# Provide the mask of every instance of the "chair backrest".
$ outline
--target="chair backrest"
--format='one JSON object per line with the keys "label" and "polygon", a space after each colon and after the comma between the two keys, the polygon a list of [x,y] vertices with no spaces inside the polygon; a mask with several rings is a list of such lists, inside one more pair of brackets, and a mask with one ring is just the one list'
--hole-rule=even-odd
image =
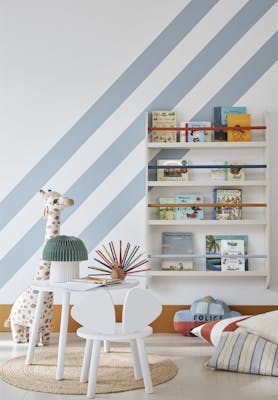
{"label": "chair backrest", "polygon": [[148,291],[143,289],[137,288],[132,288],[127,294],[124,301],[123,312],[122,316],[123,328],[123,333],[126,334],[142,330],[158,317],[162,311],[162,307],[159,301]]}
{"label": "chair backrest", "polygon": [[91,329],[97,332],[105,334],[115,334],[115,311],[113,302],[110,293],[106,290],[97,290],[92,291],[87,295],[82,298],[77,304],[72,307],[71,312],[72,317],[80,324],[87,328]]}

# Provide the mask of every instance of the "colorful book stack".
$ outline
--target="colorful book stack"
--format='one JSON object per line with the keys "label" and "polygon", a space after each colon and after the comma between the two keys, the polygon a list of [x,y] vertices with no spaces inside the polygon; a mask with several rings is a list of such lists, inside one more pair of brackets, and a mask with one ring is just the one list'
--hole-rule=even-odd
{"label": "colorful book stack", "polygon": [[176,258],[175,260],[175,255],[185,255],[193,253],[193,237],[192,233],[184,232],[162,232],[162,253],[165,255],[173,255],[174,258],[164,259],[161,264],[161,269],[166,270],[193,270],[193,260],[185,258]]}
{"label": "colorful book stack", "polygon": [[238,220],[242,219],[242,208],[234,206],[229,206],[229,204],[242,204],[242,189],[223,189],[215,188],[213,191],[213,199],[214,203],[220,203],[227,204],[227,207],[214,207],[214,219],[219,220]]}
{"label": "colorful book stack", "polygon": [[[234,114],[238,115],[241,114],[246,114],[246,107],[224,107],[220,106],[222,107],[214,107],[214,126],[228,126],[228,114],[230,116]],[[227,141],[229,137],[231,138],[233,137],[229,136],[228,132],[223,130],[218,130],[220,131],[214,131],[214,141]],[[250,126],[250,122],[246,125],[241,125],[244,126]],[[229,121],[230,123],[231,124],[233,122]],[[230,126],[236,126],[234,125],[229,125]],[[231,132],[233,131],[228,131]]]}
{"label": "colorful book stack", "polygon": [[248,254],[248,235],[206,235],[206,256],[210,256],[206,258],[206,269],[209,271],[248,271],[248,260],[244,256]]}

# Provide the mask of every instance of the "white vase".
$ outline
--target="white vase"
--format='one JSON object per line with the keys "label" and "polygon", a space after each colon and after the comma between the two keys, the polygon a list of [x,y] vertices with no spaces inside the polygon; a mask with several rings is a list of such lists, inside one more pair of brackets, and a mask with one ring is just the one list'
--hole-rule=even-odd
{"label": "white vase", "polygon": [[78,261],[68,262],[61,262],[53,261],[51,262],[50,273],[49,282],[52,283],[65,282],[70,281],[74,278],[79,278],[79,263]]}

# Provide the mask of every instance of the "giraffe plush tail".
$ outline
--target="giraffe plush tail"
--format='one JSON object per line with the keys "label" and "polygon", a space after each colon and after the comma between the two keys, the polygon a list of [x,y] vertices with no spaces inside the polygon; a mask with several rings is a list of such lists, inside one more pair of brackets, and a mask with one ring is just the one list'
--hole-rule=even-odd
{"label": "giraffe plush tail", "polygon": [[4,327],[7,328],[9,328],[11,326],[10,319],[9,317],[4,323]]}

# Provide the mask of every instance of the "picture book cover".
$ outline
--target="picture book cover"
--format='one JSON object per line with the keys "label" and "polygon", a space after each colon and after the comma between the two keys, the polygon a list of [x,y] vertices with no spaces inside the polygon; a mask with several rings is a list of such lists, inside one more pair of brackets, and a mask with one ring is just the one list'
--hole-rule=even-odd
{"label": "picture book cover", "polygon": [[[204,142],[205,140],[205,132],[204,130],[194,131],[189,130],[187,133],[186,140],[188,142]],[[203,122],[201,121],[189,121],[188,123],[188,127],[191,128],[202,128],[205,126]]]}
{"label": "picture book cover", "polygon": [[[157,168],[157,181],[186,181],[189,179],[188,174],[188,168],[186,168],[188,164],[188,160],[172,160],[166,159],[168,160],[157,160],[157,166],[163,166],[174,167],[172,168]],[[185,167],[183,168],[175,168],[175,166],[181,167]]]}
{"label": "picture book cover", "polygon": [[[212,140],[212,132],[213,131],[204,129],[204,142],[211,142]],[[182,142],[188,142],[188,133],[186,136],[186,132],[183,130],[179,132],[179,141]],[[202,121],[198,122],[193,122],[197,124],[203,124],[199,126],[201,127],[203,126],[204,128],[209,127],[211,127],[211,122],[209,121]],[[186,126],[186,122],[188,124],[191,122],[185,121],[184,121],[180,123],[180,127],[184,127],[183,128]],[[194,143],[194,140],[193,141]]]}
{"label": "picture book cover", "polygon": [[[166,207],[160,208],[159,206],[158,211],[158,219],[161,220],[174,220],[175,218],[175,207]],[[158,203],[161,204],[174,204],[176,203],[176,199],[173,197],[159,197],[158,199]]]}
{"label": "picture book cover", "polygon": [[173,255],[173,258],[166,259],[162,260],[161,269],[166,270],[193,270],[193,260],[185,258],[175,258],[175,255],[189,254],[193,254],[193,234],[190,232],[162,232],[162,253],[166,255]]}
{"label": "picture book cover", "polygon": [[[153,111],[152,114],[152,127],[155,128],[155,127],[162,128],[173,128],[177,126],[176,123],[176,112],[171,110],[168,111],[166,110],[162,111]],[[169,130],[170,131],[154,131],[156,130],[152,131],[152,142],[158,142],[167,143],[176,142],[177,140],[177,133],[178,132]]]}
{"label": "picture book cover", "polygon": [[[199,219],[204,219],[204,209],[200,206],[196,205],[198,206],[188,207],[176,207],[175,214],[175,219],[178,220]],[[203,195],[183,194],[176,196],[176,203],[184,204],[197,203],[201,205],[204,201],[204,199]]]}
{"label": "picture book cover", "polygon": [[226,181],[227,179],[227,168],[218,168],[217,169],[217,165],[221,166],[222,165],[226,165],[226,161],[220,160],[213,160],[213,165],[215,165],[216,167],[211,169],[211,181],[217,181],[215,182],[222,181]]}
{"label": "picture book cover", "polygon": [[[206,257],[206,269],[212,271],[224,271],[228,269],[229,263],[222,267],[223,262],[220,256],[227,255],[226,253],[230,251],[230,255],[235,255],[232,252],[231,247],[237,247],[232,245],[236,243],[238,246],[237,252],[241,254],[235,254],[241,256],[242,254],[247,255],[248,253],[248,235],[206,235],[205,239],[206,241],[206,255],[211,257]],[[248,269],[248,259],[244,259],[243,257],[239,257],[239,260],[244,260],[244,270],[247,271]],[[242,241],[244,246],[244,251],[241,255],[242,249]],[[225,257],[223,260],[227,259],[232,260],[232,258]],[[223,245],[222,245],[221,241],[224,241]],[[239,268],[240,261],[237,266]],[[231,262],[229,266],[232,266]]]}
{"label": "picture book cover", "polygon": [[242,207],[229,207],[228,204],[242,204],[242,189],[227,189],[213,188],[213,199],[214,203],[227,203],[227,207],[214,207],[214,219],[219,220],[238,220],[242,219]]}
{"label": "picture book cover", "polygon": [[251,118],[250,114],[228,114],[227,118],[227,122],[229,127],[236,127],[239,129],[233,130],[229,130],[228,133],[228,141],[236,142],[241,141],[250,141],[251,139],[251,133],[250,129],[241,129],[241,127],[246,127],[251,125]]}
{"label": "picture book cover", "polygon": [[229,240],[221,239],[220,252],[222,256],[227,256],[221,259],[221,271],[245,271],[245,261],[244,256],[245,252],[244,245],[244,239],[236,239],[238,240],[232,239]]}
{"label": "picture book cover", "polygon": [[242,161],[236,160],[230,160],[232,161],[227,161],[227,165],[233,165],[233,167],[229,168],[227,168],[227,180],[230,181],[243,181],[245,178],[245,173],[244,168],[240,167],[238,167],[236,166],[244,165],[244,162]]}
{"label": "picture book cover", "polygon": [[[219,107],[214,107],[214,126],[227,126],[227,115],[230,114],[245,114],[246,112],[246,107],[234,107],[221,106]],[[214,141],[227,141],[228,139],[228,132],[223,130],[219,130],[221,131],[214,131]]]}

